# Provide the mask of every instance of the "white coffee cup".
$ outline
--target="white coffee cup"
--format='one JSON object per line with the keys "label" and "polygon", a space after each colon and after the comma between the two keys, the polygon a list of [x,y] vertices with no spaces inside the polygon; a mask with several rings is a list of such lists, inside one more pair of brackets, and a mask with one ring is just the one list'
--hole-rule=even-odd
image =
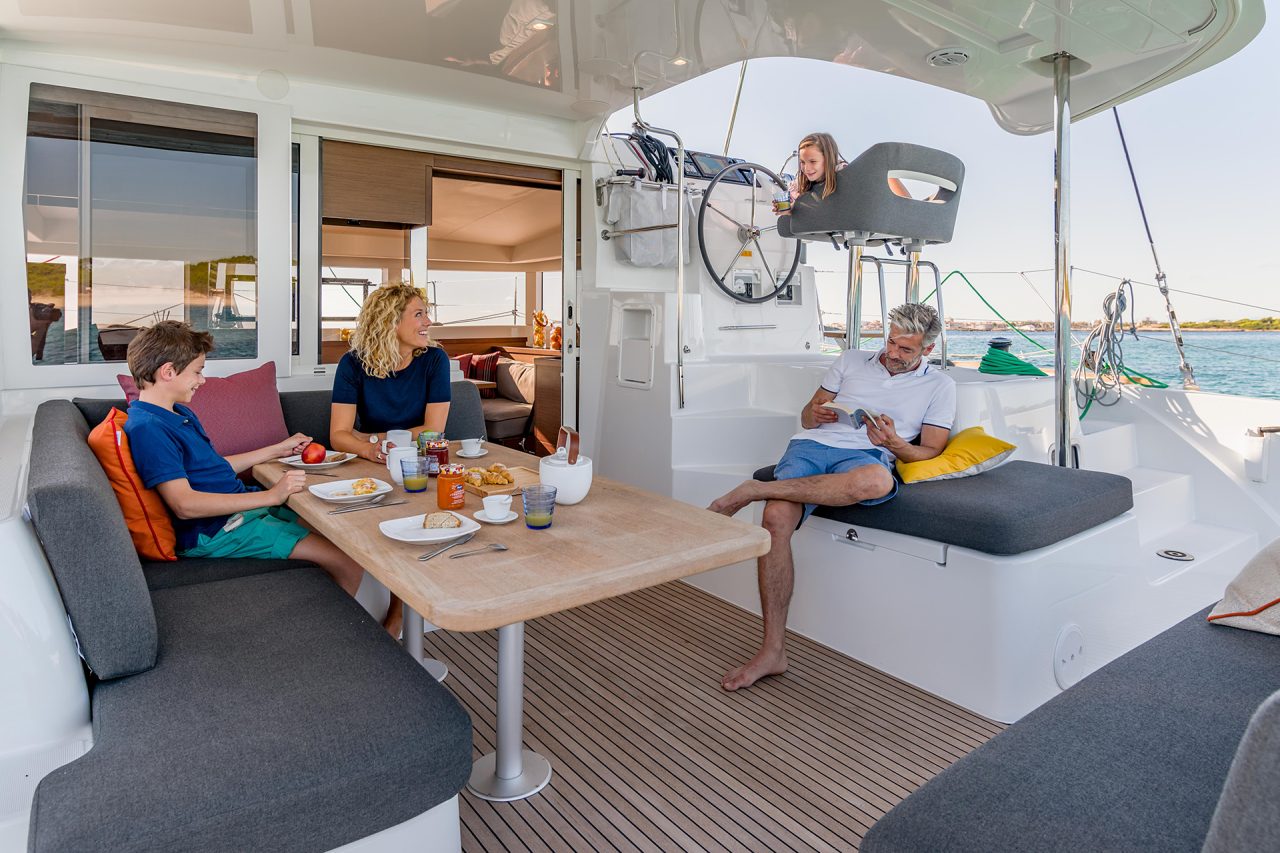
{"label": "white coffee cup", "polygon": [[403,448],[411,446],[413,441],[413,437],[411,432],[407,430],[389,430],[386,434],[386,438],[382,441],[380,446],[383,454],[388,454],[389,445],[395,445],[396,448]]}
{"label": "white coffee cup", "polygon": [[493,495],[483,498],[484,511],[487,517],[491,520],[500,520],[508,516],[513,499],[511,495]]}
{"label": "white coffee cup", "polygon": [[386,465],[393,480],[398,484],[403,484],[403,474],[400,463],[402,459],[411,458],[417,455],[417,448],[413,446],[404,446],[390,449],[386,456]]}
{"label": "white coffee cup", "polygon": [[461,444],[462,452],[468,455],[477,455],[481,452],[484,440],[480,438],[461,439]]}

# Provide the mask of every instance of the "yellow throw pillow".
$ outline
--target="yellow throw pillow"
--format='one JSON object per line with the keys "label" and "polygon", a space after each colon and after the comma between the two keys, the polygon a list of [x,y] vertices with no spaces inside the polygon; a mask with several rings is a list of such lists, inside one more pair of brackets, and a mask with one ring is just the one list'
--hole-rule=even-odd
{"label": "yellow throw pillow", "polygon": [[998,466],[1015,450],[1016,446],[985,433],[982,427],[972,427],[962,431],[951,438],[943,452],[934,458],[917,462],[896,462],[897,472],[904,483],[960,478],[974,475]]}

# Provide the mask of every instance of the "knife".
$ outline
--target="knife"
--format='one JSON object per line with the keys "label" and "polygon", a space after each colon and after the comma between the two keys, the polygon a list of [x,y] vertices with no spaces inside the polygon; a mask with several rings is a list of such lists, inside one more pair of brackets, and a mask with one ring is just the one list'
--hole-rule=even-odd
{"label": "knife", "polygon": [[425,554],[421,555],[418,559],[422,561],[428,560],[457,545],[460,545],[470,541],[476,534],[476,530],[451,542],[443,547]]}
{"label": "knife", "polygon": [[405,500],[391,501],[332,510],[327,514],[341,514],[376,508],[395,506],[408,503],[406,499]]}

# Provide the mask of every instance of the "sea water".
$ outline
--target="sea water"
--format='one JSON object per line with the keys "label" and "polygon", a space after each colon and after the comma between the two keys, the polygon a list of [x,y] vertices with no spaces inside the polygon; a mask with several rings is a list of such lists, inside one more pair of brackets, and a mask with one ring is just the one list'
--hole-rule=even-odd
{"label": "sea water", "polygon": [[[1280,332],[1233,332],[1183,331],[1185,352],[1201,390],[1229,394],[1280,399]],[[948,332],[948,357],[951,361],[980,359],[992,337],[1004,337],[1011,341],[1010,353],[1042,367],[1052,367],[1053,334],[1048,332],[1025,332],[1026,338],[1012,330],[983,332]],[[1183,387],[1177,351],[1169,331],[1138,331],[1138,340],[1127,334],[1122,343],[1123,364],[1128,368],[1177,388]],[[1077,330],[1073,332],[1072,366],[1078,361],[1079,345],[1088,333]],[[880,336],[863,336],[863,349],[871,349],[880,346]]]}

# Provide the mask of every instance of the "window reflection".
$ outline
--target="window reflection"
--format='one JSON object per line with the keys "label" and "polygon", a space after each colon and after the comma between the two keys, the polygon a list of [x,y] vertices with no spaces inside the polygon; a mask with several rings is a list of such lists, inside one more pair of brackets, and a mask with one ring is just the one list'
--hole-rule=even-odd
{"label": "window reflection", "polygon": [[65,364],[123,360],[128,342],[142,329],[162,319],[180,319],[215,336],[214,358],[245,358],[257,355],[256,160],[256,116],[247,114],[37,85],[33,87],[29,110],[24,216],[27,231],[28,281],[33,364]]}

